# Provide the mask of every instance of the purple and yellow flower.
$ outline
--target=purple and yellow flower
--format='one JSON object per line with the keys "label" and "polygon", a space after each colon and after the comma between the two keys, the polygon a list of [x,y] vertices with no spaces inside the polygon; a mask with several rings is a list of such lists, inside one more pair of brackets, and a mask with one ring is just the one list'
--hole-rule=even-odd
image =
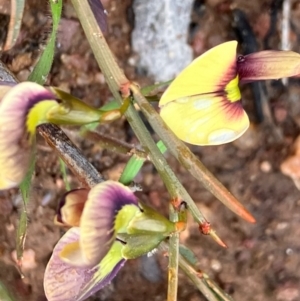
{"label": "purple and yellow flower", "polygon": [[52,123],[56,124],[81,125],[96,122],[108,122],[120,117],[121,113],[117,110],[113,110],[109,112],[104,112],[91,107],[80,100],[67,93],[52,87],[47,89],[35,83],[29,82],[25,82],[14,85],[2,82],[0,85],[0,164],[0,190],[18,186],[23,179],[29,166],[37,126],[43,123]]}
{"label": "purple and yellow flower", "polygon": [[28,113],[41,102],[45,103],[45,107],[57,104],[55,95],[51,92],[39,85],[32,83],[23,83],[12,87],[10,86],[2,87],[5,91],[0,104],[0,164],[1,168],[0,173],[0,189],[6,189],[17,186],[23,179],[30,162],[33,135],[37,117],[43,122],[45,118],[45,111],[41,110],[41,115],[38,117],[34,109],[31,114],[32,123],[29,123]]}
{"label": "purple and yellow flower", "polygon": [[247,129],[249,125],[249,119],[242,106],[242,99],[238,83],[249,82],[259,80],[277,79],[285,77],[300,76],[300,54],[290,51],[263,51],[243,56],[236,56],[237,41],[231,41],[219,45],[211,49],[196,59],[176,77],[160,99],[160,114],[162,118],[172,131],[182,140],[191,144],[200,145],[216,145],[230,142],[240,137]]}
{"label": "purple and yellow flower", "polygon": [[[149,252],[158,246],[161,241],[177,230],[177,224],[171,222],[152,209],[139,202],[129,188],[120,183],[112,181],[107,181],[97,185],[90,190],[79,221],[79,227],[73,227],[62,237],[55,247],[45,272],[44,285],[46,295],[49,301],[81,301],[111,282],[126,261],[140,256]],[[72,193],[67,195],[69,199],[60,208],[59,214],[62,222],[67,220],[70,225],[70,219],[66,219],[68,208],[73,212],[77,212],[73,207],[76,203],[81,206],[82,202],[78,199],[74,202],[69,201]]]}

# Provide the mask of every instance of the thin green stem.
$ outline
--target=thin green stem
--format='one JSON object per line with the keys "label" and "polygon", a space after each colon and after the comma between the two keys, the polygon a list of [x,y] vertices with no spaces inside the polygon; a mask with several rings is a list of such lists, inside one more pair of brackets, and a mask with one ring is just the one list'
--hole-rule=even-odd
{"label": "thin green stem", "polygon": [[[118,66],[115,59],[110,50],[86,0],[71,0],[75,10],[100,68],[105,76],[107,83],[115,99],[121,104],[124,103],[120,94],[120,90],[124,95],[129,94],[130,83]],[[145,151],[149,154],[150,161],[152,161],[170,193],[171,199],[183,199],[188,205],[189,209],[197,221],[204,224],[206,220],[176,176],[157,147],[150,134],[132,104],[125,113],[127,119]],[[175,235],[171,238],[172,244],[172,248],[170,254],[169,275],[172,275],[168,293],[169,293],[168,300],[175,300],[177,296],[177,271],[179,235]],[[177,213],[171,211],[172,219],[178,220]]]}
{"label": "thin green stem", "polygon": [[[125,84],[129,84],[129,82],[117,64],[109,48],[89,6],[86,0],[71,0],[93,51],[96,59],[116,100],[122,105],[122,98],[119,92]],[[149,156],[151,160],[160,174],[167,187],[172,199],[179,197],[186,201],[194,217],[201,222],[206,222],[206,220],[197,207],[189,195],[167,163],[164,157],[160,152],[147,129],[139,116],[133,106],[130,106],[125,113],[125,115],[137,137],[146,151],[149,152]]]}
{"label": "thin green stem", "polygon": [[204,279],[201,277],[199,277],[199,275],[191,265],[181,256],[179,256],[179,263],[180,267],[188,276],[194,284],[202,293],[209,301],[219,301],[219,300],[216,296],[211,290]]}
{"label": "thin green stem", "polygon": [[59,158],[60,168],[61,173],[63,178],[63,182],[64,180],[66,190],[69,191],[71,189],[69,181],[68,182],[67,171],[66,166],[64,162],[61,158]]}
{"label": "thin green stem", "polygon": [[[82,0],[72,0],[74,7],[95,55],[97,61],[116,100],[122,105],[122,99],[119,93],[120,90],[129,83],[124,74],[118,66],[105,40],[99,27],[87,2]],[[172,199],[178,198],[179,195],[178,186],[188,195],[184,188],[180,183],[163,156],[160,152],[147,129],[135,110],[133,106],[130,106],[126,112],[125,115],[131,126],[145,150],[149,152],[149,156],[162,178],[169,192]],[[172,280],[170,286],[171,294],[168,300],[176,300],[177,296],[177,269],[179,236],[177,234],[172,238],[173,242],[172,253],[170,255],[169,275],[172,274]],[[197,210],[201,218],[205,220],[204,216]],[[173,217],[179,219],[174,212]],[[193,202],[190,197],[190,203],[194,203]]]}
{"label": "thin green stem", "polygon": [[[102,33],[86,0],[72,0],[73,5],[84,30],[84,31],[94,53],[96,59],[116,100],[122,105],[122,98],[119,92],[123,87],[129,84],[129,82],[122,71],[118,66],[106,42]],[[163,155],[160,152],[147,129],[139,116],[133,106],[130,106],[125,113],[125,115],[133,130],[144,148],[148,153],[151,160],[160,174],[167,187],[172,199],[179,197],[185,200],[195,218],[201,222],[205,222],[206,220],[192,200],[171,169]]]}
{"label": "thin green stem", "polygon": [[[167,301],[177,301],[178,281],[178,275],[179,253],[179,237],[180,233],[176,232],[171,235],[169,239],[169,259],[168,280],[168,288]],[[178,212],[171,203],[169,207],[170,213],[170,220],[174,222],[178,222],[179,218],[179,216]]]}
{"label": "thin green stem", "polygon": [[[184,258],[180,253],[178,256],[178,262],[179,266],[184,273],[189,277],[194,284],[205,297],[210,301],[220,301],[215,295],[212,291],[208,284],[206,282],[203,277],[199,277],[199,275],[191,263]],[[159,251],[166,252],[170,253],[170,244],[165,243],[167,242],[162,242],[159,247]]]}

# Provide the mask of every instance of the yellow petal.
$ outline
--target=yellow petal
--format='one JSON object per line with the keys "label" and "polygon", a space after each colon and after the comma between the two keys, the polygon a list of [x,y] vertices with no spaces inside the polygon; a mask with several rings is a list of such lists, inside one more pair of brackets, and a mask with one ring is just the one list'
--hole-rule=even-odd
{"label": "yellow petal", "polygon": [[87,267],[90,265],[89,264],[86,259],[83,255],[81,251],[79,241],[75,241],[77,242],[72,242],[65,245],[59,254],[59,257],[65,262],[70,264],[74,266],[83,267]]}
{"label": "yellow petal", "polygon": [[[196,59],[179,74],[165,92],[160,100],[159,105],[161,107],[166,104],[177,99],[196,95],[210,93],[224,90],[226,85],[233,79],[236,77],[236,53],[237,41],[231,41],[219,45],[211,49]],[[174,119],[181,117],[175,114]]]}
{"label": "yellow petal", "polygon": [[198,145],[217,145],[230,142],[238,138],[245,132],[249,125],[249,119],[242,107],[240,101],[231,102],[224,96],[212,95],[203,95],[186,97],[170,103],[162,108],[160,114],[163,119],[170,128],[177,136],[180,139],[191,144]]}

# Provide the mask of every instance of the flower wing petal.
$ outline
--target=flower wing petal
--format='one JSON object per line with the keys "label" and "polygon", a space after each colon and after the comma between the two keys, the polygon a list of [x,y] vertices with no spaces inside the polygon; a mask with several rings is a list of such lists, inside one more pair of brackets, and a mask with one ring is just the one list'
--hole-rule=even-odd
{"label": "flower wing petal", "polygon": [[209,94],[211,95],[203,95],[187,97],[170,103],[162,108],[160,114],[163,119],[170,128],[176,135],[180,139],[191,144],[198,145],[217,145],[230,142],[238,138],[245,132],[249,125],[249,120],[247,115],[243,109],[240,101],[230,102],[225,95]]}
{"label": "flower wing petal", "polygon": [[106,285],[109,284],[123,266],[126,261],[119,256],[121,243],[117,242],[113,245],[114,247],[113,252],[109,252],[103,261],[103,262],[92,268],[85,268],[75,267],[61,260],[59,255],[64,247],[68,244],[75,243],[79,241],[80,232],[79,228],[74,227],[67,231],[55,247],[46,269],[44,279],[44,287],[46,296],[49,301],[80,301],[84,300]]}
{"label": "flower wing petal", "polygon": [[92,266],[101,261],[110,248],[116,235],[115,227],[117,215],[125,205],[133,206],[138,211],[138,204],[135,196],[129,188],[118,182],[112,181],[105,181],[92,188],[90,192],[81,217],[80,224],[81,233],[80,240],[80,245],[83,255],[86,260],[86,264]]}

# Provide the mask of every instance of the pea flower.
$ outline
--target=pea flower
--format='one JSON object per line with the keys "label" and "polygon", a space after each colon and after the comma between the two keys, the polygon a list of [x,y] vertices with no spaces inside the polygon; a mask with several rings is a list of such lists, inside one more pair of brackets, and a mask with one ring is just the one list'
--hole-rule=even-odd
{"label": "pea flower", "polygon": [[[57,244],[49,261],[45,272],[44,283],[45,292],[49,301],[80,301],[85,299],[112,281],[112,280],[128,259],[133,259],[149,252],[155,248],[167,237],[172,233],[181,229],[180,223],[173,223],[152,209],[138,201],[132,191],[127,187],[120,183],[112,181],[106,181],[95,186],[88,193],[79,222],[79,227],[71,227]],[[68,200],[64,201],[58,212],[60,222],[70,224],[67,211],[77,212],[71,207],[82,204],[78,197],[76,201],[70,201],[79,190],[67,194]],[[73,221],[77,225],[78,219]]]}
{"label": "pea flower", "polygon": [[36,127],[43,123],[49,123],[75,125],[79,125],[96,122],[110,121],[120,117],[120,110],[114,110],[106,112],[92,108],[80,100],[65,92],[53,87],[47,89],[35,83],[28,82],[24,82],[13,86],[6,83],[0,83],[0,164],[0,190],[18,186],[23,179],[28,168],[34,142]]}
{"label": "pea flower", "polygon": [[216,145],[230,142],[240,137],[247,129],[249,125],[249,119],[242,106],[242,99],[238,83],[252,82],[258,80],[278,79],[283,77],[300,76],[300,54],[290,51],[262,51],[243,56],[236,56],[237,41],[231,41],[219,45],[211,49],[196,59],[178,75],[161,97],[159,104],[161,117],[173,132],[183,141],[196,145]]}

